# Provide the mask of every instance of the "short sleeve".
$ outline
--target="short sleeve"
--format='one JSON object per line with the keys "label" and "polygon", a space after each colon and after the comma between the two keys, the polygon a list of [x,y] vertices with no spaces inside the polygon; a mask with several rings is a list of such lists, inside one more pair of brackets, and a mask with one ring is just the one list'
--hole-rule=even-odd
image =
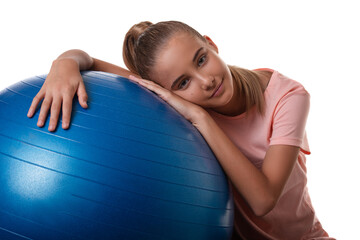
{"label": "short sleeve", "polygon": [[303,152],[309,152],[305,131],[306,124],[310,106],[310,96],[308,92],[302,87],[297,88],[292,90],[285,94],[279,101],[274,111],[273,118],[272,129],[272,133],[270,139],[270,145],[275,145],[280,144],[296,146],[301,147]]}

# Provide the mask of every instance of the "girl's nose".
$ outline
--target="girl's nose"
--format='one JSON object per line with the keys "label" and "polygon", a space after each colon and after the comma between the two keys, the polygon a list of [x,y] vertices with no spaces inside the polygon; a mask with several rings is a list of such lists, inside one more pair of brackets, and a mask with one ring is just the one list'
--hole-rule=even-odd
{"label": "girl's nose", "polygon": [[215,78],[211,76],[202,76],[200,77],[201,85],[202,89],[206,90],[210,90],[214,88],[215,86]]}

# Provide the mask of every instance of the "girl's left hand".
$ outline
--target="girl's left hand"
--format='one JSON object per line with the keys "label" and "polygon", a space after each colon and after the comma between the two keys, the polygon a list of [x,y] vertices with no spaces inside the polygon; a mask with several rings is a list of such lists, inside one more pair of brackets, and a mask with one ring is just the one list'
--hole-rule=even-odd
{"label": "girl's left hand", "polygon": [[194,125],[197,126],[199,120],[208,113],[201,107],[184,99],[168,90],[164,88],[152,81],[147,80],[138,78],[134,76],[129,76],[130,80],[131,80],[148,89],[154,92],[170,105],[184,117],[188,120]]}

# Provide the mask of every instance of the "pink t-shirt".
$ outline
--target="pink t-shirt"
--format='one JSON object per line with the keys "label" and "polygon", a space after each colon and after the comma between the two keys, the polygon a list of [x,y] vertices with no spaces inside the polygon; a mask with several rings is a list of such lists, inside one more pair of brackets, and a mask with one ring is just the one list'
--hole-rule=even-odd
{"label": "pink t-shirt", "polygon": [[309,110],[310,96],[301,84],[288,78],[276,71],[269,69],[265,69],[273,73],[264,94],[266,107],[264,116],[260,114],[255,107],[247,113],[232,117],[221,115],[212,111],[208,111],[217,123],[242,152],[257,168],[261,169],[266,152],[269,146],[278,144],[298,146],[300,150],[298,159],[292,172],[274,209],[264,216],[260,217],[256,216],[243,199],[234,189],[235,215],[235,222],[234,239],[238,235],[245,239],[324,239],[331,239],[323,229],[314,212],[307,189],[306,164],[305,154],[311,154],[305,132],[306,122]]}

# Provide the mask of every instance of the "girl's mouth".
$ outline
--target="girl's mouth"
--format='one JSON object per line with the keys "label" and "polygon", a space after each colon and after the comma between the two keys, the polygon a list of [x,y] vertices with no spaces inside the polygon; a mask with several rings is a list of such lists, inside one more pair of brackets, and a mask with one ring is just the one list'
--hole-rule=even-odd
{"label": "girl's mouth", "polygon": [[223,80],[222,80],[219,85],[215,90],[210,97],[210,98],[218,96],[220,94],[223,87],[222,88],[223,84]]}

